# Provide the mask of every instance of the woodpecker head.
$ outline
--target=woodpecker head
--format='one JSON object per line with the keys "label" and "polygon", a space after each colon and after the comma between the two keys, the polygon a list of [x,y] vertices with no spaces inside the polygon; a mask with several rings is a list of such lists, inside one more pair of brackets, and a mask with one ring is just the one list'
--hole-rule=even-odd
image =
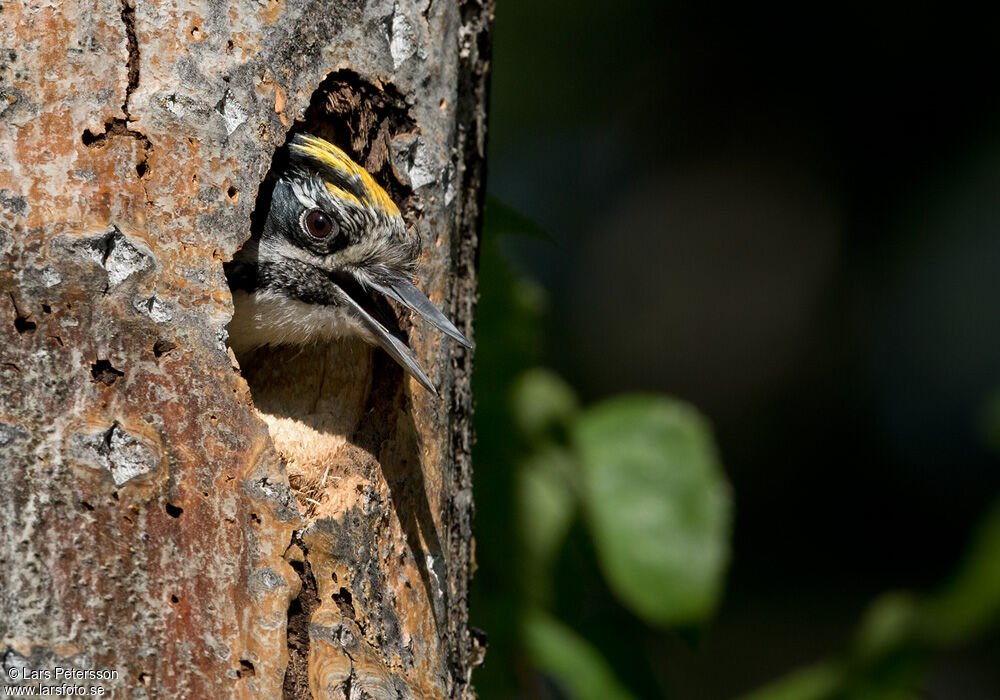
{"label": "woodpecker head", "polygon": [[229,326],[230,343],[237,354],[264,345],[301,345],[354,334],[384,349],[428,390],[437,393],[399,331],[394,314],[385,299],[395,300],[468,348],[472,345],[411,281],[421,244],[415,232],[408,231],[394,202],[367,172],[331,143],[307,134],[296,134],[286,148],[286,159],[272,175],[258,200],[258,222],[250,239],[225,268],[236,310]]}

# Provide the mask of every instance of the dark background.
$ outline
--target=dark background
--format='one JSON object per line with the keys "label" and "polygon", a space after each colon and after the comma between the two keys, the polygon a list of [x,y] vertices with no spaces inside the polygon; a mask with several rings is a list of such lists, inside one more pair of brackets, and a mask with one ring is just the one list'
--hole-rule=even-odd
{"label": "dark background", "polygon": [[[997,25],[954,4],[921,11],[916,5],[772,6],[712,3],[498,0],[489,149],[489,191],[545,229],[554,241],[516,240],[504,248],[516,268],[540,282],[549,295],[542,357],[590,402],[627,390],[658,390],[692,402],[711,419],[735,497],[733,556],[724,600],[714,621],[695,635],[654,634],[643,642],[655,679],[637,688],[682,698],[728,698],[837,651],[857,624],[868,600],[889,588],[931,590],[949,575],[978,516],[1000,491],[1000,478],[984,415],[1000,383],[1000,84]],[[947,655],[936,664],[928,687],[935,698],[1000,698],[1000,644],[996,638]],[[477,526],[490,527],[488,508]]]}

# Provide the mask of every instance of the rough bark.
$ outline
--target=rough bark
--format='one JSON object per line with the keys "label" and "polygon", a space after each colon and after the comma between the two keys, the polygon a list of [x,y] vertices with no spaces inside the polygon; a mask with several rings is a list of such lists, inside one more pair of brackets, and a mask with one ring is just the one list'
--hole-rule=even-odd
{"label": "rough bark", "polygon": [[487,54],[492,13],[490,0],[263,1],[158,3],[94,0],[90,3],[7,3],[0,10],[0,664],[0,686],[29,669],[43,670],[35,684],[55,685],[54,668],[91,668],[118,676],[69,682],[106,688],[112,697],[215,698],[434,698],[471,696],[470,669],[479,651],[467,630],[467,584],[471,569],[470,353],[416,324],[408,330],[421,362],[442,392],[436,399],[411,382],[387,357],[358,342],[256,353],[238,365],[224,343],[232,303],[221,267],[247,238],[256,190],[289,129],[296,125],[324,134],[363,163],[390,192],[425,243],[418,283],[469,337],[475,294],[475,261],[483,179]]}

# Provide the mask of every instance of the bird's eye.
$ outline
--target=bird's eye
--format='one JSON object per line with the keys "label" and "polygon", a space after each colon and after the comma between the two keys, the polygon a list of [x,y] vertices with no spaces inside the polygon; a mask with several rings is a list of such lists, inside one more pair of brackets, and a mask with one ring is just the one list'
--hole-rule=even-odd
{"label": "bird's eye", "polygon": [[326,238],[336,231],[336,225],[333,219],[322,211],[318,209],[312,209],[306,213],[303,219],[305,230],[312,236],[316,238]]}

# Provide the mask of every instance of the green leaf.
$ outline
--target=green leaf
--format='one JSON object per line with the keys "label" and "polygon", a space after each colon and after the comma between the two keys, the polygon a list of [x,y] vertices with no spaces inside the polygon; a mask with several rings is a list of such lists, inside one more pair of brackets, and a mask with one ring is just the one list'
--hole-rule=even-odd
{"label": "green leaf", "polygon": [[715,609],[728,559],[728,539],[730,520],[730,492],[717,458],[707,422],[690,406],[664,396],[630,395],[608,400],[586,411],[576,425],[573,439],[581,457],[584,501],[600,565],[613,592],[630,609],[652,625],[680,625],[701,622]]}
{"label": "green leaf", "polygon": [[575,392],[559,375],[547,369],[536,367],[523,372],[515,381],[511,389],[511,408],[514,419],[522,435],[533,441],[542,440],[557,427],[567,425],[579,409],[579,401]]}
{"label": "green leaf", "polygon": [[558,552],[566,537],[577,509],[577,498],[572,487],[572,474],[577,470],[573,463],[573,455],[564,448],[549,446],[520,460],[517,471],[515,502],[517,513],[516,521],[521,545],[522,556],[520,578],[529,597],[536,605],[550,602],[552,581],[551,568]]}
{"label": "green leaf", "polygon": [[523,622],[522,637],[530,657],[537,667],[555,679],[568,696],[576,700],[632,700],[634,696],[615,675],[611,667],[595,648],[573,630],[545,612],[537,610],[527,612]]}

